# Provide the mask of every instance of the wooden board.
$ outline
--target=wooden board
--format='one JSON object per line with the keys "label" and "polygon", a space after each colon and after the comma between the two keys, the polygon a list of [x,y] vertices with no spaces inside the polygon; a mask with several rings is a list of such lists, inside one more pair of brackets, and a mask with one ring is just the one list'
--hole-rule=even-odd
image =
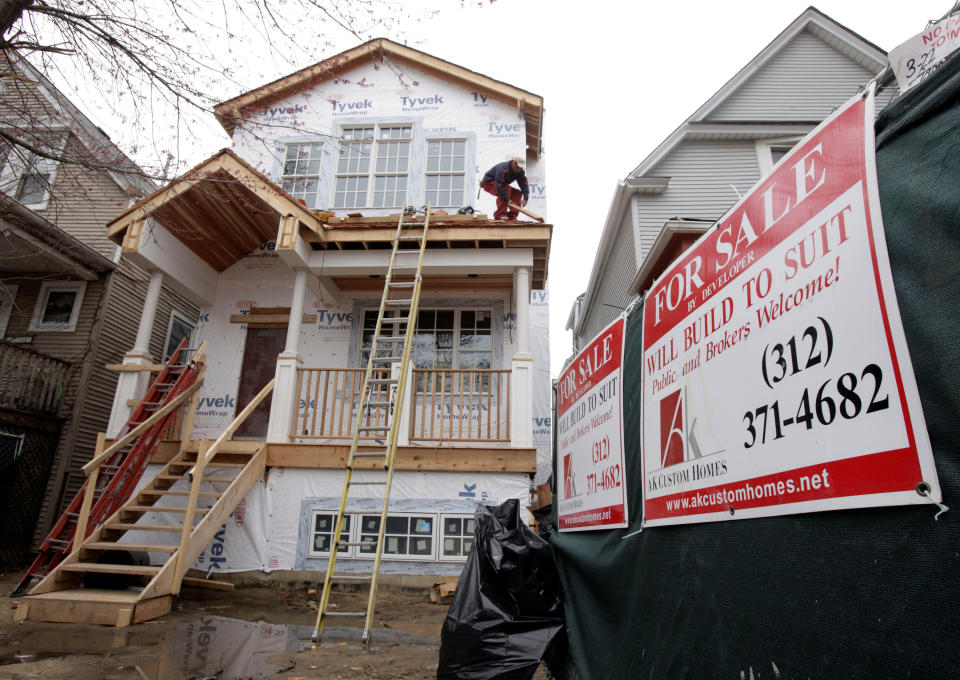
{"label": "wooden board", "polygon": [[[444,445],[439,447],[415,446],[398,446],[397,470],[479,471],[535,472],[536,450],[532,448],[461,446]],[[310,469],[343,469],[349,450],[349,444],[338,443],[295,444],[271,443],[267,445],[267,467],[294,467]],[[175,455],[179,448],[179,442],[163,442],[150,463],[165,463]],[[254,450],[263,443],[252,441],[231,441],[224,443],[221,452],[228,450],[245,451]],[[358,459],[358,467],[377,468],[376,459]],[[187,450],[196,450],[199,442],[195,441],[188,444]]]}
{"label": "wooden board", "polygon": [[[437,447],[400,446],[397,451],[395,469],[411,471],[470,471],[534,473],[536,469],[536,448],[458,447],[449,446]],[[331,469],[344,469],[350,448],[348,444],[292,444],[270,443],[267,447],[267,466]],[[357,458],[355,462],[355,469],[383,469],[382,460],[375,458]],[[360,450],[377,450],[377,448],[361,446]]]}
{"label": "wooden board", "polygon": [[530,217],[534,219],[540,223],[544,223],[544,219],[540,216],[525,209],[525,208],[510,202],[509,206],[513,208],[519,212]]}
{"label": "wooden board", "polygon": [[235,584],[228,582],[209,579],[190,577],[184,577],[181,584],[184,586],[221,591],[235,591]]}
{"label": "wooden board", "polygon": [[138,592],[91,589],[76,589],[23,597],[18,606],[17,616],[23,608],[26,620],[65,623],[95,624],[112,626],[143,622],[164,615],[171,610],[171,597],[163,597],[137,602]]}

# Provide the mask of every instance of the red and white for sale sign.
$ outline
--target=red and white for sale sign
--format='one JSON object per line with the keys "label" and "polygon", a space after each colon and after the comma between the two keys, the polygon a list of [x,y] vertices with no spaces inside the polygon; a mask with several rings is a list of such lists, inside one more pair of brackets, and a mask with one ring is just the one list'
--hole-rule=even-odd
{"label": "red and white for sale sign", "polygon": [[628,526],[623,437],[622,373],[624,321],[621,317],[608,326],[578,355],[560,377],[557,384],[557,473],[560,478],[557,483],[558,522],[560,531],[603,529]]}
{"label": "red and white for sale sign", "polygon": [[643,436],[644,526],[736,519],[834,509],[940,501],[940,490],[894,293],[879,206],[874,158],[873,94],[849,102],[803,140],[753,190],[662,275],[644,300]]}

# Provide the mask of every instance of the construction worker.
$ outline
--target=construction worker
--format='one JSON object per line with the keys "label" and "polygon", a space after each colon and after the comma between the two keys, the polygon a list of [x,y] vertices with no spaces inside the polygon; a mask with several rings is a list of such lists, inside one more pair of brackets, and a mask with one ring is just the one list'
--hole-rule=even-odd
{"label": "construction worker", "polygon": [[[496,210],[493,216],[495,220],[516,220],[519,213],[510,203],[524,207],[529,197],[529,189],[521,159],[515,158],[496,165],[486,172],[481,182],[481,189],[497,197]],[[519,187],[519,190],[509,185],[515,181]]]}

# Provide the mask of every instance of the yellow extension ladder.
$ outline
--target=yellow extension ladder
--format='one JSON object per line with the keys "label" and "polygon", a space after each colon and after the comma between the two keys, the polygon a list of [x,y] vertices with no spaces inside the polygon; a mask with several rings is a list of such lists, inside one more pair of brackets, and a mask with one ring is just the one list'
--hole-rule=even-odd
{"label": "yellow extension ladder", "polygon": [[[411,213],[405,207],[400,215],[385,278],[383,293],[369,350],[369,355],[353,425],[352,440],[346,468],[342,497],[330,546],[330,552],[317,619],[312,638],[314,644],[319,642],[325,619],[330,616],[364,616],[364,627],[361,639],[365,646],[369,641],[376,600],[378,577],[382,555],[390,494],[408,371],[422,285],[422,269],[427,240],[431,210],[428,204],[422,227],[404,227],[404,217]],[[355,546],[367,551],[374,546],[372,541],[351,542],[340,540],[351,487],[360,485],[369,486],[374,485],[383,486],[384,490],[366,611],[328,611],[333,580],[354,582],[367,579],[363,576],[333,574],[339,549]],[[355,460],[361,457],[383,458],[384,480],[352,482]],[[387,441],[381,451],[359,450],[361,437],[367,432],[385,432]],[[383,424],[369,425],[370,418],[363,418],[372,409],[382,409],[385,416]],[[412,281],[395,281],[398,272],[416,270]],[[398,360],[400,364],[399,374],[383,377]],[[392,329],[403,329],[400,333],[382,334],[384,323]],[[381,354],[381,346],[387,349],[387,357]],[[416,264],[410,262],[417,255]],[[420,247],[410,247],[414,242]]]}

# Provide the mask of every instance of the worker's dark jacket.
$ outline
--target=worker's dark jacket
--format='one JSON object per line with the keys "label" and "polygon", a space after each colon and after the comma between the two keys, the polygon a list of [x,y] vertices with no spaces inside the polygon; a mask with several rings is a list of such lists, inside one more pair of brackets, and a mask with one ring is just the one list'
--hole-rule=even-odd
{"label": "worker's dark jacket", "polygon": [[494,166],[486,172],[480,184],[494,182],[497,196],[505,202],[509,202],[509,193],[506,188],[515,180],[519,188],[522,193],[524,201],[528,200],[529,194],[529,188],[524,171],[521,167],[516,175],[512,171],[510,161],[505,161]]}

